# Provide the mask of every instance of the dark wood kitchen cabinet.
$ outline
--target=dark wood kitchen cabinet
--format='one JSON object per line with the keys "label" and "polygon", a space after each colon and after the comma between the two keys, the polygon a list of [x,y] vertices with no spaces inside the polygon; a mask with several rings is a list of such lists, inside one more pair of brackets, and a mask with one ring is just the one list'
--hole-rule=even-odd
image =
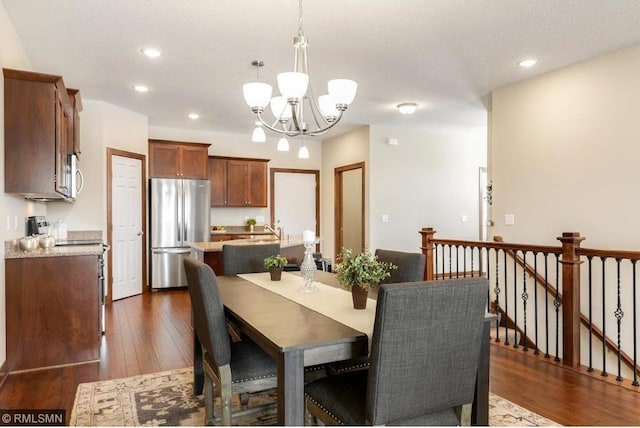
{"label": "dark wood kitchen cabinet", "polygon": [[171,178],[194,179],[208,179],[208,148],[211,144],[193,143],[185,143],[172,141],[154,140],[149,140],[149,152],[150,178]]}
{"label": "dark wood kitchen cabinet", "polygon": [[68,93],[61,76],[4,68],[5,155],[5,193],[18,193],[30,199],[64,199],[72,196],[71,179],[68,173],[68,155],[79,149],[79,117],[77,107],[81,106],[78,91],[73,92],[73,102],[70,101]]}
{"label": "dark wood kitchen cabinet", "polygon": [[211,206],[218,207],[267,207],[267,159],[254,159],[210,156],[209,161],[209,178],[211,182]]}
{"label": "dark wood kitchen cabinet", "polygon": [[99,360],[101,332],[100,305],[100,288],[97,281],[99,270],[99,255],[75,255],[74,256],[28,257],[5,259],[7,348],[7,367],[9,371],[25,370]]}

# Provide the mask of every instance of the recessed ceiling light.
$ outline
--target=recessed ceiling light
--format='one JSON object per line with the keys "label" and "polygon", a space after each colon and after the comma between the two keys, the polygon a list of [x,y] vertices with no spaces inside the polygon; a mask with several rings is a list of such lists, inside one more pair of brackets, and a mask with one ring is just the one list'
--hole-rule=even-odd
{"label": "recessed ceiling light", "polygon": [[527,68],[531,67],[537,63],[537,59],[531,58],[527,59],[525,59],[518,62],[518,64],[520,67]]}
{"label": "recessed ceiling light", "polygon": [[143,85],[134,85],[134,90],[138,92],[143,93],[147,92],[149,89],[147,86]]}
{"label": "recessed ceiling light", "polygon": [[416,111],[418,104],[416,103],[402,103],[397,105],[397,107],[401,114],[408,115],[412,114]]}
{"label": "recessed ceiling light", "polygon": [[159,50],[155,48],[144,48],[140,50],[143,54],[150,58],[156,58],[160,56],[161,56],[162,52]]}
{"label": "recessed ceiling light", "polygon": [[199,114],[195,113],[190,113],[188,116],[190,119],[195,120],[199,118],[200,117]]}

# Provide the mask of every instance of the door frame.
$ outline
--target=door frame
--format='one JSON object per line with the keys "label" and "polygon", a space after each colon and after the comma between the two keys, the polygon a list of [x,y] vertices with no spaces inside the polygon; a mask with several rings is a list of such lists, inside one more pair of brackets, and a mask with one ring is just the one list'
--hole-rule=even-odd
{"label": "door frame", "polygon": [[270,168],[270,217],[272,224],[274,223],[275,213],[275,173],[282,173],[309,174],[315,176],[315,203],[316,231],[315,229],[316,236],[320,236],[320,223],[321,225],[320,216],[320,171],[318,170],[283,168]]}
{"label": "door frame", "polygon": [[361,246],[364,250],[366,241],[365,236],[365,182],[366,178],[365,171],[365,161],[334,168],[334,193],[335,197],[334,216],[334,261],[342,248],[342,236],[341,231],[343,226],[342,222],[343,206],[343,173],[347,171],[361,169],[362,176],[361,191],[361,223],[362,227],[361,234]]}
{"label": "door frame", "polygon": [[[145,293],[150,291],[147,281],[147,269],[146,242],[147,238],[146,207],[146,197],[147,189],[146,184],[147,180],[146,173],[146,156],[143,154],[125,151],[107,147],[107,242],[113,253],[112,236],[113,221],[112,214],[112,181],[113,177],[112,164],[112,160],[113,156],[118,156],[128,158],[136,159],[141,161],[141,223],[144,239],[141,246],[142,292]],[[107,289],[108,295],[105,301],[108,305],[112,302],[113,290],[113,262],[107,263]],[[112,255],[111,261],[114,259]]]}

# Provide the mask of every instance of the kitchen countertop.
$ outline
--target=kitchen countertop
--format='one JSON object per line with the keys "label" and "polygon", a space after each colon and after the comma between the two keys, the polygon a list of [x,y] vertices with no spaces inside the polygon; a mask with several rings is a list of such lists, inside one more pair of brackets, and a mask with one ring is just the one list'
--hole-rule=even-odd
{"label": "kitchen countertop", "polygon": [[[246,239],[240,239],[227,241],[211,242],[194,242],[190,243],[190,246],[195,249],[205,252],[222,252],[222,245],[255,245],[279,243],[281,248],[293,247],[294,246],[303,245],[303,243],[301,235],[289,235],[281,241],[269,233],[270,237],[258,237]],[[250,234],[244,231],[243,235],[248,235]],[[260,235],[262,234],[255,233],[252,235]],[[320,239],[317,237],[316,242]]]}
{"label": "kitchen countertop", "polygon": [[103,247],[99,244],[94,245],[80,245],[70,246],[52,247],[47,249],[37,248],[36,250],[28,252],[23,251],[18,247],[8,246],[5,251],[5,259],[29,258],[48,257],[73,256],[92,255],[101,255],[103,252]]}

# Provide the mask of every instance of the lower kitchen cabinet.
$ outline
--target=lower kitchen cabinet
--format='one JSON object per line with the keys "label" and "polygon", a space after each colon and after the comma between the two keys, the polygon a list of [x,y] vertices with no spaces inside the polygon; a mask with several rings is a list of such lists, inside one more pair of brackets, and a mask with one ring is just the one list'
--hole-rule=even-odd
{"label": "lower kitchen cabinet", "polygon": [[97,279],[99,275],[99,255],[78,255],[77,256],[20,258],[5,259],[7,346],[7,369],[11,371],[32,369],[85,362],[99,359],[101,332],[101,311],[100,286]]}

